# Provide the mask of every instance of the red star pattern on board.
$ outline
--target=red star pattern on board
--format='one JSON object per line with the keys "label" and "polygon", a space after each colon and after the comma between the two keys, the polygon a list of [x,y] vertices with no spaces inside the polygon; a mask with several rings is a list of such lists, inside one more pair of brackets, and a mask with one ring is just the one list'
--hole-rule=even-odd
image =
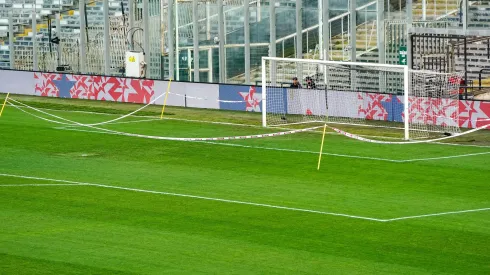
{"label": "red star pattern on board", "polygon": [[370,93],[359,92],[358,95],[359,104],[358,109],[358,114],[360,118],[364,118],[368,120],[388,120],[388,113],[382,104],[383,101],[391,101],[391,95]]}
{"label": "red star pattern on board", "polygon": [[459,118],[461,127],[470,128],[475,128],[480,127],[484,125],[490,124],[490,102],[470,101],[466,100],[462,100],[459,104],[459,113],[460,111]]}
{"label": "red star pattern on board", "polygon": [[261,94],[257,94],[256,91],[255,87],[251,86],[250,86],[248,94],[247,92],[239,92],[240,95],[244,100],[246,104],[246,111],[260,112],[261,111],[260,107],[260,103],[262,100]]}
{"label": "red star pattern on board", "polygon": [[[99,76],[75,75],[66,75],[67,79],[76,83],[70,91],[71,98],[91,99],[123,102],[144,103],[149,103],[154,95],[154,81],[145,79],[132,79],[115,77]],[[41,96],[59,96],[59,92],[53,80],[60,80],[62,75],[53,73],[34,73],[35,85],[35,94]]]}

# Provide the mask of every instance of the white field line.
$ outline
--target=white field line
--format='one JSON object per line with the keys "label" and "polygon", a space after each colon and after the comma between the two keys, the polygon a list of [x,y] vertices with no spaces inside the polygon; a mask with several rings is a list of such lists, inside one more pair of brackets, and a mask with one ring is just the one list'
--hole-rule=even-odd
{"label": "white field line", "polygon": [[[257,149],[276,151],[290,152],[299,153],[317,154],[320,152],[303,150],[293,149],[288,149],[269,147],[256,146],[246,145],[231,143],[220,142],[204,141],[187,141],[190,142],[200,143],[225,146],[234,147]],[[332,153],[324,152],[321,154],[326,155],[349,158],[362,159],[382,161],[399,163],[404,161],[388,159],[372,157],[357,156],[353,155],[338,154]],[[105,134],[117,135],[119,134],[109,132],[93,130],[88,130],[73,128],[56,127],[56,129],[74,131]]]}
{"label": "white field line", "polygon": [[454,211],[437,213],[421,215],[412,216],[408,216],[396,218],[388,219],[386,220],[387,222],[396,221],[402,220],[413,219],[428,217],[441,216],[445,215],[460,214],[465,213],[476,212],[489,211],[490,209],[490,208],[482,208],[478,209],[472,209],[468,210]]}
{"label": "white field line", "polygon": [[473,156],[490,154],[490,152],[482,152],[480,153],[474,153],[458,155],[449,156],[435,157],[427,158],[413,159],[403,160],[399,162],[410,162],[425,161],[434,160],[449,159],[456,158],[469,157]]}
{"label": "white field line", "polygon": [[78,183],[70,183],[62,184],[64,183],[61,183],[57,184],[0,184],[0,187],[22,187],[31,186],[29,187],[38,186],[59,186],[85,186],[88,184]]}
{"label": "white field line", "polygon": [[[70,185],[91,186],[110,189],[115,189],[135,192],[181,197],[213,201],[262,207],[292,211],[318,214],[344,217],[348,218],[366,220],[378,222],[390,222],[403,220],[448,215],[462,214],[464,213],[490,211],[490,208],[484,208],[454,211],[428,214],[411,216],[406,216],[388,219],[382,219],[339,213],[297,208],[267,204],[233,200],[208,197],[193,195],[158,191],[125,187],[101,184],[89,183],[55,179],[36,177],[0,173],[0,176],[26,179],[30,179],[42,181],[46,181],[66,183]],[[44,186],[42,183],[38,186]]]}
{"label": "white field line", "polygon": [[[126,121],[118,122],[120,121],[115,122],[111,122],[104,124],[107,125],[122,124],[126,124],[142,122],[146,122],[160,120],[159,118],[155,118],[151,119],[135,120],[130,121]],[[76,127],[80,127],[80,125],[70,125],[66,126],[56,127],[58,129],[63,129]]]}
{"label": "white field line", "polygon": [[[424,161],[437,160],[457,158],[469,157],[473,156],[490,154],[490,152],[473,153],[469,154],[458,155],[437,157],[425,158],[413,159],[399,160],[382,158],[361,156],[340,154],[324,152],[321,154],[332,156],[349,158],[382,161],[398,163],[420,162]],[[245,148],[255,149],[259,149],[277,151],[314,154],[318,154],[319,152],[305,150],[293,149],[288,149],[271,147],[255,146],[232,143],[205,141],[188,141],[191,142],[201,143],[225,146]],[[74,128],[56,127],[56,129],[84,132],[105,134],[119,135],[114,133],[102,131],[92,130],[87,130]]]}
{"label": "white field line", "polygon": [[383,222],[387,220],[360,216],[344,214],[341,213],[327,212],[307,209],[297,208],[267,204],[258,203],[234,200],[216,198],[193,195],[150,190],[132,188],[101,184],[90,183],[69,181],[37,177],[6,174],[0,173],[0,176],[26,179],[30,179],[42,181],[47,181],[58,182],[81,185],[98,187],[103,188],[114,189],[137,192],[163,195],[170,196],[181,197],[205,200],[223,202],[228,203],[248,205],[269,208],[287,210],[291,211],[312,213],[325,215],[346,217],[349,218],[367,220],[381,222]]}

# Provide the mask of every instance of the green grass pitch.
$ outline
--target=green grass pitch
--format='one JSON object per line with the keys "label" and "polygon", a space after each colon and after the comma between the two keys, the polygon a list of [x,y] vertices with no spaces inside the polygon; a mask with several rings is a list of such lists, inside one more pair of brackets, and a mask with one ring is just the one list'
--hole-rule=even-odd
{"label": "green grass pitch", "polygon": [[[306,274],[490,274],[490,132],[484,130],[464,139],[453,140],[458,146],[443,144],[392,145],[370,144],[327,133],[321,169],[316,170],[321,138],[320,133],[303,133],[271,138],[208,142],[188,142],[151,139],[110,134],[102,129],[164,137],[217,137],[268,133],[281,130],[260,128],[260,114],[178,108],[168,108],[164,120],[157,119],[161,107],[151,106],[139,114],[146,117],[130,117],[112,124],[102,125],[99,129],[61,125],[41,120],[8,105],[0,120],[0,274]],[[82,123],[96,123],[116,118],[139,107],[129,104],[13,96],[18,100],[58,116]],[[388,130],[370,128],[359,130],[365,135],[392,135]],[[246,125],[215,124],[212,120]]]}

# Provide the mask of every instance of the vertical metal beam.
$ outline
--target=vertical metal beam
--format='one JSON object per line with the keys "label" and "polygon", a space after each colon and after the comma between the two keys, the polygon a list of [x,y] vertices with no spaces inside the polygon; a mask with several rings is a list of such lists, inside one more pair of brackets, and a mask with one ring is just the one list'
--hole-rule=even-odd
{"label": "vertical metal beam", "polygon": [[38,71],[38,63],[37,44],[38,44],[37,39],[37,20],[36,5],[34,2],[33,6],[34,6],[32,14],[32,43],[33,53],[32,51],[33,65],[32,70],[34,71]]}
{"label": "vertical metal beam", "polygon": [[357,31],[357,21],[356,4],[356,0],[349,0],[349,6],[350,18],[349,22],[350,34],[350,50],[351,60],[352,62],[356,62],[356,57],[357,51],[356,47],[357,41],[356,37]]}
{"label": "vertical metal beam", "polygon": [[224,44],[225,42],[224,15],[223,0],[218,0],[218,25],[219,53],[219,82],[221,83],[225,83],[226,79],[225,78],[226,73],[225,70],[226,70],[225,65],[225,49]]}
{"label": "vertical metal beam", "polygon": [[300,59],[302,58],[303,48],[302,36],[303,24],[303,18],[302,14],[303,8],[302,9],[303,0],[297,0],[296,3],[296,58]]}
{"label": "vertical metal beam", "polygon": [[193,50],[194,72],[194,82],[198,82],[200,81],[199,50],[199,37],[198,30],[199,26],[198,17],[198,0],[193,0]]}
{"label": "vertical metal beam", "polygon": [[323,44],[323,60],[329,60],[329,52],[331,36],[330,32],[329,21],[330,17],[329,10],[329,0],[321,0],[322,2],[322,26],[323,26],[322,30],[322,34],[323,40],[322,38]]}
{"label": "vertical metal beam", "polygon": [[85,17],[85,0],[79,0],[80,22],[80,29],[79,50],[79,73],[83,74],[86,73],[86,23],[84,19]]}
{"label": "vertical metal beam", "polygon": [[57,46],[57,52],[58,56],[57,60],[57,66],[63,65],[62,64],[62,60],[63,44],[61,40],[61,17],[60,13],[57,13],[56,16],[56,32],[57,36],[60,40],[59,44]]}
{"label": "vertical metal beam", "polygon": [[174,41],[174,22],[173,18],[174,8],[174,1],[172,0],[168,0],[167,13],[167,38],[168,46],[167,44],[168,52],[168,70],[169,79],[173,79],[174,77],[175,62]]}
{"label": "vertical metal beam", "polygon": [[[427,0],[422,0],[422,19],[423,21],[427,20]],[[434,9],[436,8],[434,5]],[[433,19],[436,20],[436,18]]]}
{"label": "vertical metal beam", "polygon": [[15,64],[15,59],[14,40],[14,36],[13,17],[13,11],[9,12],[9,55],[10,69],[15,69],[14,62]]}
{"label": "vertical metal beam", "polygon": [[144,59],[146,63],[147,72],[145,74],[145,78],[148,78],[150,70],[151,54],[150,36],[149,15],[150,17],[149,8],[149,0],[143,0],[142,20],[143,26],[143,38],[144,56],[145,54]]}
{"label": "vertical metal beam", "polygon": [[110,69],[111,65],[110,42],[110,37],[109,16],[109,0],[103,0],[103,7],[104,29],[104,39],[103,37],[104,45],[104,73],[105,75],[109,75],[111,74]]}
{"label": "vertical metal beam", "polygon": [[[244,0],[244,39],[245,65],[245,83],[249,85],[251,80],[250,75],[250,65],[251,67],[250,60],[251,56],[250,49],[250,26],[249,22],[250,16],[250,1],[248,0]],[[273,1],[275,0],[270,0]]]}
{"label": "vertical metal beam", "polygon": [[377,39],[378,55],[378,59],[379,63],[383,64],[386,63],[385,42],[385,22],[384,11],[385,13],[384,6],[384,0],[377,0]]}

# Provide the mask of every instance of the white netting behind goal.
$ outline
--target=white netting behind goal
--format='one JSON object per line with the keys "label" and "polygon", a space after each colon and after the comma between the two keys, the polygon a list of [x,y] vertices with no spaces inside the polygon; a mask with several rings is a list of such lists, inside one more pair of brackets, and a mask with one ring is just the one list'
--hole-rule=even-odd
{"label": "white netting behind goal", "polygon": [[[410,71],[404,66],[311,60],[271,58],[263,58],[264,72],[262,80],[266,98],[263,119],[264,126],[273,126],[317,122],[371,125],[406,129],[405,138],[426,138],[432,133],[458,133],[458,93],[460,76],[456,74],[446,74],[424,71]],[[408,113],[408,120],[405,124],[405,114]]]}

